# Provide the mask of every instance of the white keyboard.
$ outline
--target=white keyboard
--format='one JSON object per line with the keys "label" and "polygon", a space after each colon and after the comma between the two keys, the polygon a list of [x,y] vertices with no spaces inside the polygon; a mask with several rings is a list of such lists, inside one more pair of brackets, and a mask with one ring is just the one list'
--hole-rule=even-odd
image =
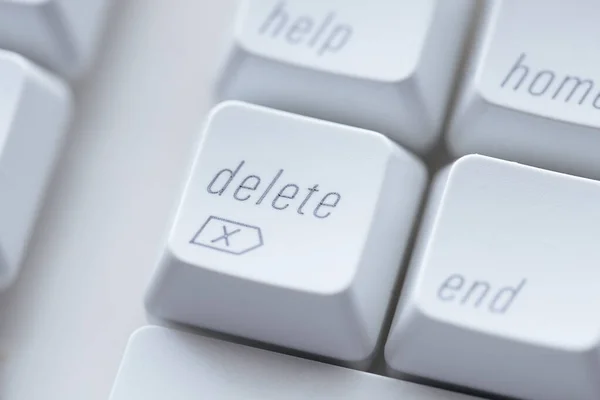
{"label": "white keyboard", "polygon": [[352,1],[248,0],[219,2],[107,0],[0,0],[0,400],[60,400],[324,399],[476,400],[481,399],[554,400],[600,400],[600,320],[593,317],[600,301],[597,240],[600,233],[600,165],[594,148],[600,131],[600,59],[596,52],[600,6],[591,0],[444,0]]}
{"label": "white keyboard", "polygon": [[225,399],[274,400],[284,398],[292,400],[337,398],[353,400],[360,400],[373,397],[384,400],[400,399],[415,400],[477,400],[472,397],[352,370],[323,364],[266,351],[201,337],[158,327],[145,327],[134,333],[130,341],[111,396],[111,400],[126,400],[137,399],[158,400],[166,398],[181,399],[204,397]]}

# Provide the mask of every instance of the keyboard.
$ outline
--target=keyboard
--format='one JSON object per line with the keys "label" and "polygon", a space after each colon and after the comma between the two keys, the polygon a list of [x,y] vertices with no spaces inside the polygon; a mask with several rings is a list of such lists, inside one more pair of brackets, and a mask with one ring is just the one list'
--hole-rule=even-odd
{"label": "keyboard", "polygon": [[600,325],[592,316],[600,298],[596,282],[597,239],[600,235],[600,166],[595,150],[600,123],[596,48],[598,6],[593,1],[525,0],[434,0],[363,3],[343,1],[254,0],[211,2],[77,0],[0,0],[0,400],[119,400],[264,399],[364,399],[447,400],[504,399],[531,400],[600,400],[598,361]]}

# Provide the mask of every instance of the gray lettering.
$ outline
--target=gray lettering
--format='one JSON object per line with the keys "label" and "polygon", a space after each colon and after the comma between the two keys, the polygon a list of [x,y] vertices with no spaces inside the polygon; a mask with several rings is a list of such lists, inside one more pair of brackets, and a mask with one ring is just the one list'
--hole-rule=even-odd
{"label": "gray lettering", "polygon": [[337,52],[343,48],[347,43],[351,36],[353,31],[351,27],[347,25],[337,25],[326,39],[321,47],[318,51],[318,54],[321,56],[327,53],[333,53]]}
{"label": "gray lettering", "polygon": [[[261,181],[259,177],[255,175],[249,175],[241,182],[236,190],[233,195],[235,199],[240,201],[244,201],[248,200],[251,196],[251,194],[247,194],[244,198],[239,196],[239,192],[242,190],[255,191],[259,185]],[[247,182],[250,180],[254,180],[254,184],[250,186],[247,186]]]}
{"label": "gray lettering", "polygon": [[[574,75],[567,75],[561,76],[554,71],[549,69],[544,69],[537,71],[532,71],[533,79],[527,84],[527,93],[534,97],[549,96],[545,98],[556,100],[561,100],[565,103],[581,105],[593,98],[591,105],[596,109],[600,109],[600,92],[596,92],[597,88],[594,80]],[[525,64],[526,54],[522,53],[518,58],[500,85],[501,89],[507,87],[515,91],[521,88],[527,82],[531,68]]]}
{"label": "gray lettering", "polygon": [[[245,162],[246,161],[241,161],[237,168],[233,171],[230,169],[223,169],[216,174],[207,187],[207,191],[212,194],[217,194],[221,196],[233,180],[237,174],[241,169]],[[219,180],[220,176],[225,173],[230,175],[227,180],[221,188],[216,190],[212,186]]]}
{"label": "gray lettering", "polygon": [[501,84],[501,87],[504,87],[511,79],[515,73],[520,72],[521,74],[520,78],[517,82],[513,87],[513,90],[517,90],[525,80],[529,72],[529,67],[525,66],[522,62],[525,60],[526,54],[522,53],[515,64],[510,71]]}
{"label": "gray lettering", "polygon": [[437,292],[438,298],[445,301],[453,301],[458,293],[462,287],[464,283],[464,278],[458,274],[454,274],[449,277],[444,281],[440,287]]}
{"label": "gray lettering", "polygon": [[598,94],[595,98],[593,104],[592,102],[593,107],[600,110],[600,93],[598,93]]}
{"label": "gray lettering", "polygon": [[437,290],[437,298],[446,303],[452,303],[464,307],[468,307],[485,311],[495,314],[504,314],[510,309],[525,286],[527,279],[522,279],[516,286],[505,286],[498,289],[489,282],[484,280],[474,280],[469,283],[463,275],[454,273],[444,280]]}
{"label": "gray lettering", "polygon": [[[299,188],[296,184],[287,184],[281,189],[272,202],[272,207],[278,210],[284,210],[289,206],[289,202],[282,205],[277,205],[277,201],[281,198],[293,200],[296,196],[298,194]],[[293,189],[291,194],[286,194],[288,187]]]}
{"label": "gray lettering", "polygon": [[350,25],[341,23],[336,23],[336,12],[329,12],[321,18],[305,15],[296,17],[288,12],[285,1],[279,1],[266,17],[258,29],[258,35],[265,36],[274,39],[284,40],[291,45],[304,45],[306,49],[313,49],[318,56],[322,56],[326,54],[335,54],[344,48],[348,43],[353,34],[353,29]]}
{"label": "gray lettering", "polygon": [[289,18],[285,10],[285,2],[282,1],[278,3],[264,22],[259,29],[259,33],[262,35],[267,33],[267,31],[273,27],[275,27],[271,34],[272,37],[277,37],[283,29],[287,23]]}
{"label": "gray lettering", "polygon": [[578,104],[581,105],[585,100],[594,86],[594,82],[589,79],[582,79],[578,77],[572,76],[566,76],[560,85],[555,92],[552,98],[555,99],[560,95],[563,89],[567,85],[572,82],[573,85],[569,94],[565,97],[565,102],[569,102],[571,99],[571,97],[584,85],[588,86],[584,93],[580,98]]}
{"label": "gray lettering", "polygon": [[[535,96],[540,96],[544,94],[548,89],[552,83],[555,77],[554,73],[551,71],[546,70],[538,72],[538,73],[531,83],[528,89],[529,93]],[[537,84],[541,82],[541,86]]]}
{"label": "gray lettering", "polygon": [[475,294],[479,289],[480,294],[478,299],[474,302],[475,307],[479,307],[487,295],[490,289],[489,283],[482,281],[475,281],[467,292],[463,297],[460,304],[465,304],[471,299],[471,295]]}
{"label": "gray lettering", "polygon": [[313,26],[313,20],[307,17],[300,17],[295,21],[289,29],[286,36],[287,41],[292,44],[298,44],[304,40],[306,36],[311,30]]}
{"label": "gray lettering", "polygon": [[[332,212],[328,212],[324,214],[319,214],[319,210],[323,207],[335,208],[341,199],[341,195],[338,193],[332,192],[334,193],[329,193],[323,197],[323,198],[316,207],[313,213],[315,217],[320,218],[327,218]],[[331,195],[335,199],[331,202],[327,201]]]}
{"label": "gray lettering", "polygon": [[522,279],[520,283],[515,287],[505,287],[498,291],[494,298],[490,303],[489,310],[494,313],[504,314],[509,308],[512,304],[517,296],[525,285],[527,280]]}

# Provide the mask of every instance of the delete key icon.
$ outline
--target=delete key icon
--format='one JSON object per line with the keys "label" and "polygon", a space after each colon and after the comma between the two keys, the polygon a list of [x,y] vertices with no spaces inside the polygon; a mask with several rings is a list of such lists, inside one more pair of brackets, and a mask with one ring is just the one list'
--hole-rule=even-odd
{"label": "delete key icon", "polygon": [[214,216],[210,216],[190,241],[189,243],[236,255],[242,255],[263,245],[262,231],[259,227],[246,224]]}

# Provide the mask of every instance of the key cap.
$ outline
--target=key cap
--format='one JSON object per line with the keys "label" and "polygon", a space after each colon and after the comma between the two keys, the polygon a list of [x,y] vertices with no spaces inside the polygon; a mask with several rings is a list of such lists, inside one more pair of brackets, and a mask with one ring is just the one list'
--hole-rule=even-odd
{"label": "key cap", "polygon": [[61,146],[70,110],[70,95],[65,85],[18,55],[0,50],[0,289],[6,288],[15,278],[25,251],[49,178]]}
{"label": "key cap", "polygon": [[303,400],[307,399],[322,400],[338,399],[359,400],[374,398],[381,400],[477,400],[472,397],[402,381],[261,350],[159,327],[143,327],[133,334],[129,342],[109,400],[162,400],[166,399],[191,400],[202,398],[237,400]]}
{"label": "key cap", "polygon": [[211,112],[198,155],[159,267],[148,293],[147,307],[152,314],[171,320],[348,361],[365,361],[374,349],[411,228],[426,182],[426,170],[419,160],[380,134],[242,103],[228,101]]}
{"label": "key cap", "polygon": [[103,24],[107,13],[110,0],[0,0],[0,48],[11,50],[21,54],[63,75],[74,77],[78,76],[89,64],[98,41]]}
{"label": "key cap", "polygon": [[597,39],[600,35],[600,26],[597,22],[598,2],[583,0],[572,1],[567,8],[562,0],[488,1],[489,10],[479,35],[479,41],[469,67],[447,139],[451,150],[455,156],[478,153],[587,177],[600,178],[600,160],[596,150],[600,145],[600,73],[600,60],[597,56]]}
{"label": "key cap", "polygon": [[600,235],[600,182],[594,181],[481,156],[468,156],[461,159],[437,179],[410,266],[410,270],[385,350],[386,361],[396,370],[517,398],[532,400],[596,400],[600,398],[599,363],[600,318],[594,318],[600,299],[598,262],[600,255],[597,240]]}
{"label": "key cap", "polygon": [[240,9],[227,68],[220,89],[220,96],[225,99],[237,99],[378,131],[387,135],[416,152],[425,152],[438,140],[451,88],[475,3],[471,0],[373,1],[367,5],[360,1],[334,0],[309,1],[303,0],[244,1]]}

